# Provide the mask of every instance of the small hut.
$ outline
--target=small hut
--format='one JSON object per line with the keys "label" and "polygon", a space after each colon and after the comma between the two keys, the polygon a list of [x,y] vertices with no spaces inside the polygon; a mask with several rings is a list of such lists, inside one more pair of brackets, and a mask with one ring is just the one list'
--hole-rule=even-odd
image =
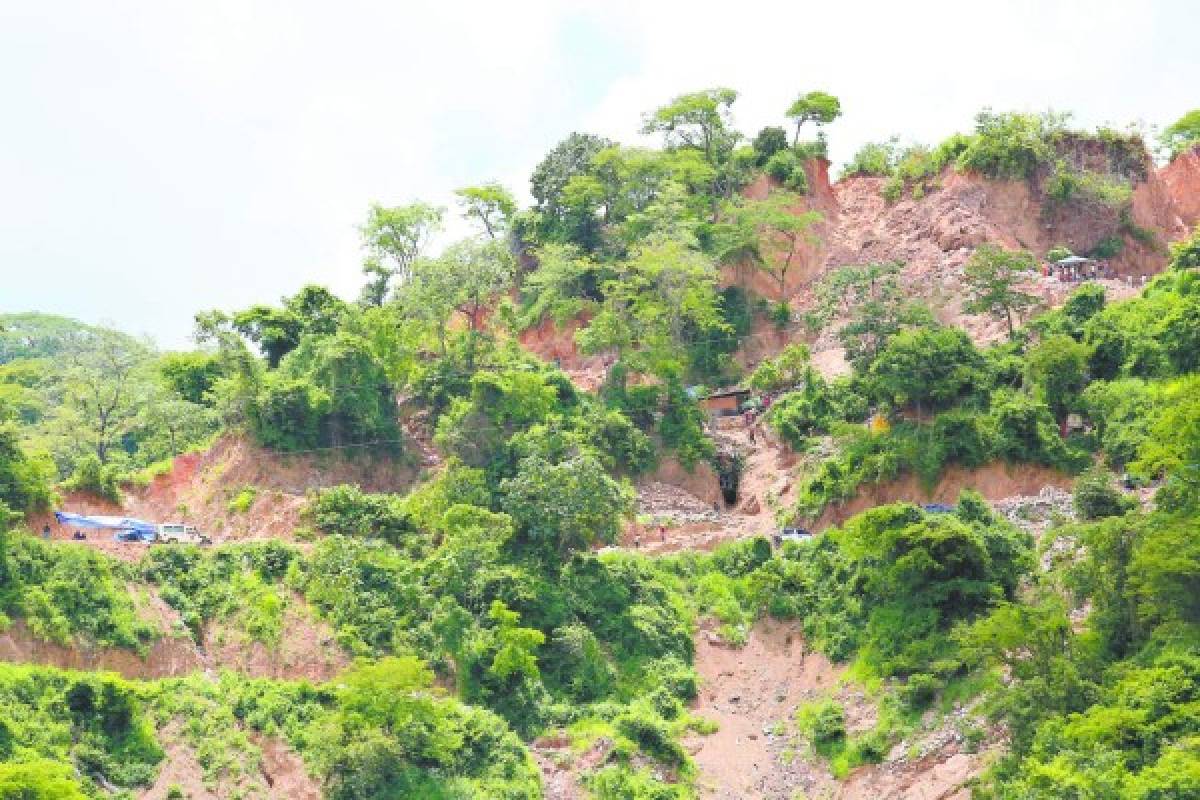
{"label": "small hut", "polygon": [[700,404],[708,413],[714,416],[731,416],[739,413],[744,404],[749,400],[751,390],[740,388],[729,388],[713,392],[701,398]]}

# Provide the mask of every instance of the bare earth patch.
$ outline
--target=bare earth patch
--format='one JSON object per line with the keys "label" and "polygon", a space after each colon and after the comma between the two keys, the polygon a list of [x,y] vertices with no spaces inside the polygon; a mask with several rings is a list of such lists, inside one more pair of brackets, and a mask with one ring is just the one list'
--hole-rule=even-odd
{"label": "bare earth patch", "polygon": [[696,667],[702,681],[694,712],[719,724],[718,731],[708,736],[690,736],[685,743],[697,763],[701,797],[733,800],[747,798],[790,798],[796,785],[786,765],[779,760],[771,731],[791,717],[797,706],[815,693],[833,688],[843,670],[818,653],[806,651],[798,623],[766,620],[754,625],[743,648],[734,648],[720,641],[710,626],[702,626],[696,637]]}
{"label": "bare earth patch", "polygon": [[165,800],[172,789],[177,787],[188,800],[225,800],[232,797],[257,798],[264,800],[318,800],[322,796],[319,786],[307,772],[299,756],[279,739],[257,735],[251,737],[257,751],[245,752],[244,767],[236,773],[224,772],[212,780],[206,780],[203,767],[197,758],[196,752],[183,736],[183,726],[179,720],[173,720],[158,731],[165,758],[155,783],[137,795],[140,800]]}
{"label": "bare earth patch", "polygon": [[955,730],[955,717],[948,717],[916,735],[912,742],[899,742],[882,764],[860,767],[840,782],[830,774],[828,766],[795,734],[794,715],[798,706],[823,696],[834,696],[846,709],[848,730],[857,734],[875,726],[876,705],[853,685],[842,682],[843,669],[819,653],[807,651],[798,623],[767,619],[754,625],[743,648],[734,648],[718,640],[711,624],[702,626],[696,637],[696,667],[702,682],[694,712],[719,724],[718,732],[707,736],[694,735],[684,741],[698,766],[700,797],[718,800],[791,800],[795,797],[853,800],[905,799],[912,800],[968,800],[970,794],[964,785],[982,771],[990,755],[964,753]]}

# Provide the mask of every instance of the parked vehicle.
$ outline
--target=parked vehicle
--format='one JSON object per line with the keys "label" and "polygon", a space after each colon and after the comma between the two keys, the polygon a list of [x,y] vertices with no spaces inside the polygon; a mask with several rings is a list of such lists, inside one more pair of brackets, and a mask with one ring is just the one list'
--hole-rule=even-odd
{"label": "parked vehicle", "polygon": [[[86,515],[60,511],[56,511],[55,516],[60,525],[69,525],[76,528],[74,539],[85,538],[80,529],[91,529],[114,530],[114,540],[119,542],[211,544],[211,539],[192,526],[177,522],[165,523],[155,523],[133,518],[101,515]],[[49,533],[49,525],[45,532]]]}
{"label": "parked vehicle", "polygon": [[211,544],[211,539],[201,533],[193,526],[176,523],[166,523],[158,525],[157,542],[166,543]]}
{"label": "parked vehicle", "polygon": [[812,538],[813,534],[806,529],[793,527],[781,528],[773,537],[774,543],[776,547],[780,547],[785,542],[794,542],[805,541]]}
{"label": "parked vehicle", "polygon": [[115,532],[114,539],[119,542],[136,542],[151,543],[155,542],[157,538],[157,534],[153,531],[138,529],[120,529]]}

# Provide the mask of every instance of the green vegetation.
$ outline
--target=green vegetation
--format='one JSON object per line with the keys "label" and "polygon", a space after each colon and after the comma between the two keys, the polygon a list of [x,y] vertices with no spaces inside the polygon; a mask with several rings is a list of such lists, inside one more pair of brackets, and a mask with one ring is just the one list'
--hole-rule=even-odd
{"label": "green vegetation", "polygon": [[[1098,205],[1117,212],[1113,230],[1088,254],[1095,258],[1113,258],[1122,250],[1125,235],[1153,243],[1153,234],[1132,224],[1131,212],[1133,183],[1144,178],[1149,164],[1144,143],[1139,134],[1124,134],[1105,127],[1091,132],[1070,129],[1070,115],[1050,113],[995,112],[986,108],[976,116],[972,134],[956,133],[933,148],[917,143],[902,148],[898,137],[864,145],[845,166],[842,174],[886,177],[880,192],[890,204],[908,195],[917,200],[940,188],[943,172],[949,168],[1000,180],[1025,180],[1047,198],[1044,213],[1051,214],[1059,208]],[[1164,132],[1164,148],[1179,153],[1191,142],[1188,116]],[[1016,309],[993,303],[996,295],[977,285],[975,304],[988,313],[1002,312],[1007,317]],[[976,264],[977,283],[996,283],[997,269],[988,268],[993,280],[984,281],[984,264]]]}
{"label": "green vegetation", "polygon": [[1035,262],[1031,254],[1024,252],[1009,252],[988,243],[977,248],[964,268],[964,278],[971,300],[963,309],[969,313],[986,313],[1005,320],[1010,338],[1015,334],[1014,313],[1018,315],[1036,307],[1039,302],[1037,297],[1016,288],[1019,283],[1031,276],[1035,268]]}
{"label": "green vegetation", "polygon": [[[44,484],[69,479],[65,488],[88,491],[112,499],[119,495],[119,484],[147,465],[172,457],[209,438],[216,429],[217,420],[206,400],[215,372],[212,364],[203,354],[157,354],[146,344],[118,332],[43,314],[4,315],[0,329],[0,498],[18,508],[45,507],[51,498]],[[25,454],[17,460],[12,455],[14,446]]]}
{"label": "green vegetation", "polygon": [[[697,619],[712,618],[731,647],[745,643],[762,617],[796,621],[808,641],[868,685],[878,722],[860,732],[836,698],[820,697],[797,710],[794,728],[836,775],[879,760],[929,716],[962,704],[1003,724],[1012,745],[977,788],[980,797],[1183,797],[1195,794],[1200,683],[1200,553],[1193,534],[1200,501],[1200,233],[1172,249],[1172,267],[1132,300],[1108,305],[1099,287],[1082,286],[1062,308],[1025,321],[1035,301],[1019,289],[1033,257],[981,246],[966,266],[968,309],[1006,321],[1009,340],[983,349],[906,296],[897,263],[836,269],[816,287],[818,309],[803,318],[814,334],[836,319],[852,374],[827,381],[796,342],[743,376],[735,355],[757,324],[790,325],[792,309],[722,281],[745,266],[763,272],[784,299],[818,220],[803,194],[825,141],[798,138],[839,118],[841,102],[824,92],[804,93],[786,113],[797,134],[769,125],[749,144],[732,125],[737,92],[717,87],[681,95],[644,116],[643,132],[662,136],[662,149],[632,148],[579,132],[554,147],[533,172],[530,210],[495,182],[460,188],[457,205],[472,233],[430,254],[448,212],[428,205],[371,206],[361,231],[367,283],[356,303],[311,285],[273,305],[197,315],[198,352],[165,354],[114,332],[36,316],[7,317],[0,352],[0,627],[62,646],[146,652],[165,634],[187,647],[229,633],[282,656],[291,620],[313,614],[354,664],[328,684],[252,679],[230,672],[151,681],[0,665],[0,797],[124,797],[156,780],[170,736],[192,748],[208,782],[257,778],[260,735],[278,738],[299,754],[328,797],[540,798],[540,776],[527,744],[542,736],[565,737],[575,752],[599,752],[580,780],[598,800],[695,797],[698,776],[681,738],[714,727],[688,710],[701,691],[693,664]],[[775,396],[765,420],[801,457],[794,507],[777,509],[782,522],[816,518],[869,485],[912,475],[929,488],[954,464],[973,469],[1001,460],[1077,473],[1074,521],[1055,525],[1039,545],[968,490],[951,509],[899,503],[872,508],[811,539],[774,548],[765,536],[654,558],[612,547],[635,508],[630,483],[667,456],[689,467],[717,457],[697,395],[740,380]],[[136,563],[10,530],[22,512],[45,510],[58,487],[118,499],[132,473],[204,442],[219,431],[235,431],[281,453],[363,453],[412,462],[432,444],[441,460],[403,495],[344,485],[312,490],[303,509],[306,542],[150,547]],[[1039,183],[1056,202],[1125,207],[1144,160],[1139,141],[1108,131],[1079,135],[1060,116],[982,113],[973,132],[931,148],[870,145],[848,170],[881,176],[890,201],[934,191],[946,167]],[[568,326],[581,352],[606,369],[596,393],[580,391],[565,372],[522,351]],[[164,631],[138,614],[152,595],[179,614],[180,630]],[[219,495],[230,515],[250,512],[259,490],[239,484]],[[1131,499],[1129,485],[1154,485],[1153,510]],[[749,200],[741,191],[765,174],[766,197]],[[1107,165],[1088,160],[1098,140]]]}
{"label": "green vegetation", "polygon": [[1188,112],[1163,130],[1160,139],[1163,149],[1167,151],[1171,159],[1191,149],[1200,143],[1200,108]]}
{"label": "green vegetation", "polygon": [[124,584],[133,575],[125,566],[85,546],[49,544],[27,535],[16,534],[0,537],[0,576],[6,580],[0,585],[0,615],[21,616],[36,637],[62,644],[80,640],[82,644],[106,645],[141,650],[156,636],[153,628],[137,616]]}

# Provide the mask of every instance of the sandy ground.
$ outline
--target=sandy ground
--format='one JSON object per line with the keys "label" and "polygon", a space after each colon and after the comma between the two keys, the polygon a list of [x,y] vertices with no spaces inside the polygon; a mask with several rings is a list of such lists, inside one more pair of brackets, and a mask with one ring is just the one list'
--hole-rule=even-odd
{"label": "sandy ground", "polygon": [[789,719],[799,704],[817,692],[833,688],[842,670],[819,653],[807,652],[797,624],[765,620],[753,627],[743,648],[734,648],[722,642],[712,630],[702,627],[696,637],[696,667],[701,679],[700,694],[693,711],[719,724],[716,734],[690,737],[685,743],[699,767],[701,797],[740,800],[744,798],[777,798],[789,800],[798,783],[788,766],[779,761],[771,730]]}
{"label": "sandy ground", "polygon": [[[703,683],[693,711],[719,724],[717,732],[707,736],[692,735],[685,742],[699,769],[700,796],[714,800],[791,800],[796,797],[865,800],[892,798],[911,800],[968,800],[970,793],[964,785],[982,771],[990,755],[961,752],[953,716],[916,735],[913,741],[897,743],[883,764],[860,767],[842,781],[836,780],[796,733],[793,715],[800,704],[825,696],[835,697],[847,711],[847,729],[853,733],[867,731],[876,725],[876,704],[855,686],[842,680],[844,668],[805,647],[799,624],[766,619],[754,625],[743,648],[734,648],[724,643],[712,632],[712,625],[702,626],[696,637],[696,667]],[[910,745],[922,755],[909,759]]]}
{"label": "sandy ground", "polygon": [[283,742],[275,738],[256,735],[251,737],[258,752],[247,752],[236,773],[223,773],[210,782],[205,779],[204,771],[192,747],[183,736],[181,722],[173,720],[157,732],[167,756],[153,785],[137,794],[138,800],[164,800],[173,788],[179,789],[188,800],[224,800],[235,797],[265,800],[320,800],[322,794],[318,785],[307,772],[301,759]]}

